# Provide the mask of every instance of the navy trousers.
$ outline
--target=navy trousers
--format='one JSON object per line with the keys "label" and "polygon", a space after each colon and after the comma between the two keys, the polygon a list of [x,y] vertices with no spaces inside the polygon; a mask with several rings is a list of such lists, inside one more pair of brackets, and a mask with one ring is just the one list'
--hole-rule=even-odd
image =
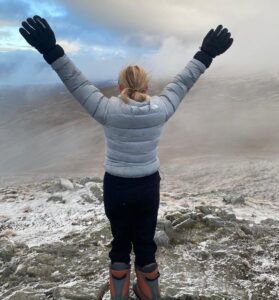
{"label": "navy trousers", "polygon": [[121,262],[130,263],[130,254],[133,246],[136,264],[142,267],[147,264],[156,262],[155,255],[157,248],[154,238],[156,228],[158,212],[160,201],[160,175],[158,170],[154,173],[147,176],[135,178],[129,178],[119,177],[105,172],[103,183],[103,194],[105,213],[110,222],[113,239],[111,243],[112,248],[109,254],[112,263],[117,262]]}

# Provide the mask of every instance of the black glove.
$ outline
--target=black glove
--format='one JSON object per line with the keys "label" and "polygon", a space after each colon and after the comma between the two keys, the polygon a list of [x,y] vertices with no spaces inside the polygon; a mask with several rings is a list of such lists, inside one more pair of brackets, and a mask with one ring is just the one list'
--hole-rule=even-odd
{"label": "black glove", "polygon": [[206,36],[203,41],[201,48],[201,50],[205,52],[213,58],[223,53],[231,46],[233,42],[233,38],[231,38],[231,33],[227,31],[229,30],[227,28],[223,28],[223,26],[219,25],[215,30],[211,29]]}
{"label": "black glove", "polygon": [[56,44],[56,40],[55,35],[53,31],[48,23],[45,19],[40,17],[36,15],[32,18],[27,18],[27,20],[22,22],[23,28],[20,28],[19,31],[21,34],[29,44],[37,49],[44,57],[46,61],[50,64],[58,58],[64,55],[64,50],[60,45]]}
{"label": "black glove", "polygon": [[208,68],[211,63],[213,58],[223,53],[231,46],[233,42],[233,38],[231,38],[231,33],[229,33],[227,28],[223,28],[223,26],[219,24],[215,30],[211,29],[207,34],[203,40],[202,44],[201,48],[200,46],[201,51],[197,52],[194,57],[202,62],[203,62]]}

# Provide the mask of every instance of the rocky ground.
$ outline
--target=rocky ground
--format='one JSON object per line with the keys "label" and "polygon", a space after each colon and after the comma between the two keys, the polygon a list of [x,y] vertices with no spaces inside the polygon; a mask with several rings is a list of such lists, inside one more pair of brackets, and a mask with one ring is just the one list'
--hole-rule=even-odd
{"label": "rocky ground", "polygon": [[[98,177],[70,177],[66,178],[53,177],[23,184],[11,184],[0,188],[0,299],[7,300],[80,299],[110,299],[107,286],[110,243],[112,238],[109,223],[105,216],[102,199],[102,179]],[[161,275],[160,282],[163,299],[193,299],[197,300],[238,299],[268,299],[272,300],[279,299],[279,220],[271,215],[272,218],[243,218],[243,212],[251,203],[249,192],[238,189],[228,192],[225,188],[214,189],[210,192],[199,191],[191,193],[191,187],[187,187],[188,193],[169,188],[170,181],[162,176],[161,189],[161,201],[155,239],[158,246],[157,257]],[[131,282],[135,279],[133,264],[132,266]],[[205,201],[206,197],[216,199],[210,203]]]}

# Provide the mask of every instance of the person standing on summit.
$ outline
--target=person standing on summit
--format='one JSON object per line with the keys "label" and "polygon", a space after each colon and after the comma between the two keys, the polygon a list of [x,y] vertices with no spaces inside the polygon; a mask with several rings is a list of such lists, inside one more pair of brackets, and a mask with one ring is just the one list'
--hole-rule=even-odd
{"label": "person standing on summit", "polygon": [[109,283],[111,299],[116,300],[129,300],[130,273],[131,269],[130,256],[132,245],[135,253],[135,268],[137,280],[133,285],[133,290],[137,297],[142,300],[160,299],[161,294],[158,280],[160,273],[155,257],[157,248],[154,238],[160,201],[160,163],[157,153],[157,147],[165,124],[174,114],[184,97],[201,75],[210,65],[215,57],[225,52],[232,45],[233,40],[227,29],[220,24],[215,30],[211,29],[205,37],[199,50],[183,69],[162,91],[159,95],[151,96],[147,94],[149,80],[146,72],[137,65],[131,65],[125,68],[120,72],[118,80],[119,95],[108,98],[86,78],[65,53],[62,47],[56,43],[55,35],[47,21],[39,16],[35,16],[22,22],[22,26],[19,31],[29,44],[37,49],[56,72],[66,87],[75,98],[96,121],[103,125],[106,143],[106,156],[104,164],[105,171],[103,183],[103,193],[105,213],[110,222],[113,239],[111,243],[112,247],[109,256],[111,261],[109,265]]}

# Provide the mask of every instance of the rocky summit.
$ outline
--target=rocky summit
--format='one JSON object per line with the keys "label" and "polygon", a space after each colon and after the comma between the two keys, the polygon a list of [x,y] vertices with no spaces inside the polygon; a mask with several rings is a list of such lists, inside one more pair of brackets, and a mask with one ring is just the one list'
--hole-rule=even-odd
{"label": "rocky summit", "polygon": [[[0,298],[4,300],[27,300],[70,299],[77,300],[110,299],[108,288],[108,253],[110,249],[112,237],[109,223],[104,213],[102,198],[102,180],[97,177],[84,177],[80,178],[52,178],[31,184],[8,186],[0,189]],[[156,254],[160,272],[160,283],[163,299],[219,300],[223,299],[240,300],[279,299],[279,221],[271,218],[257,222],[239,217],[226,205],[221,207],[205,204],[188,207],[185,200],[179,205],[172,205],[165,194],[161,192],[161,201],[155,237],[158,249]],[[228,203],[240,198],[230,196],[219,200]],[[135,280],[134,267],[132,263],[131,283]],[[131,299],[135,299],[133,294],[131,288]],[[190,195],[191,199],[200,195]],[[241,205],[245,205],[245,201],[241,201]],[[133,252],[130,259],[134,260]]]}

